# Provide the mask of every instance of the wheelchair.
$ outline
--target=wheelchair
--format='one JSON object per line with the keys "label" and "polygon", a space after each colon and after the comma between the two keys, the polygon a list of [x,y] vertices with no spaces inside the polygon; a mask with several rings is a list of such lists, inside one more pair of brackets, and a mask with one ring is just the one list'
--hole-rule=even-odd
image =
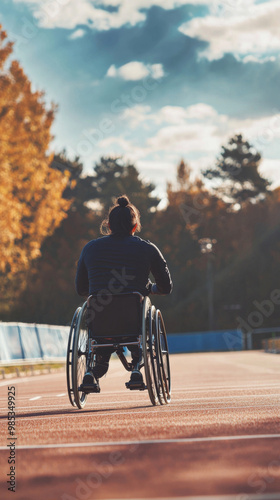
{"label": "wheelchair", "polygon": [[[84,375],[91,368],[95,366],[98,349],[106,347],[113,348],[126,370],[131,371],[135,369],[140,370],[144,367],[145,381],[138,390],[148,390],[149,397],[152,405],[163,405],[171,402],[171,379],[168,346],[165,326],[161,312],[152,305],[150,298],[137,292],[114,295],[89,296],[85,303],[75,311],[71,324],[68,343],[66,364],[67,386],[70,403],[78,409],[82,409],[86,404],[88,393],[80,389]],[[139,363],[134,367],[126,358],[124,348],[138,345],[139,353]]]}

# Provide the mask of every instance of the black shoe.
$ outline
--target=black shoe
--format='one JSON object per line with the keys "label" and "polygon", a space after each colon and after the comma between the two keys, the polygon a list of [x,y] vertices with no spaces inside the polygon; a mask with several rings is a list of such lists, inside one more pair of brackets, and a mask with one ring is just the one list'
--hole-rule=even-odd
{"label": "black shoe", "polygon": [[97,378],[96,380],[93,374],[93,373],[89,371],[84,375],[82,383],[78,389],[78,390],[83,392],[86,393],[98,393],[100,392],[100,388],[99,383]]}
{"label": "black shoe", "polygon": [[145,390],[146,388],[146,386],[143,380],[143,377],[140,371],[138,370],[134,370],[131,374],[131,376],[130,381],[125,384],[128,389],[133,390]]}

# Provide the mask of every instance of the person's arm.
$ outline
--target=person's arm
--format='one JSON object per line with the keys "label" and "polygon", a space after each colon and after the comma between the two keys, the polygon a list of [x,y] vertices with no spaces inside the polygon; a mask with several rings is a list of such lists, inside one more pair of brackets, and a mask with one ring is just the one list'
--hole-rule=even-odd
{"label": "person's arm", "polygon": [[75,282],[75,286],[77,293],[81,296],[87,296],[89,293],[89,284],[87,268],[86,268],[84,260],[84,251],[82,251],[78,262],[76,276]]}
{"label": "person's arm", "polygon": [[166,262],[163,256],[158,248],[153,244],[153,252],[151,266],[151,271],[155,279],[155,283],[150,285],[150,294],[166,295],[172,293],[173,286],[170,273]]}

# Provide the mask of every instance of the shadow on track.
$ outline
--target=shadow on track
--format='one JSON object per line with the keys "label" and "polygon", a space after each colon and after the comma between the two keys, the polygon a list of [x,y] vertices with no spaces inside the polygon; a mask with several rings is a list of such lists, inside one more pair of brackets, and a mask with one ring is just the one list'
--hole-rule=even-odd
{"label": "shadow on track", "polygon": [[[113,408],[91,409],[83,409],[81,410],[73,408],[69,408],[68,410],[61,410],[43,411],[45,410],[40,411],[23,413],[16,413],[16,419],[28,417],[33,417],[63,415],[68,415],[75,414],[79,415],[83,414],[94,413],[113,412],[117,412],[125,410],[129,410],[149,408],[154,408],[150,405],[146,405],[142,406],[119,408]],[[0,420],[7,419],[7,415],[0,416]]]}

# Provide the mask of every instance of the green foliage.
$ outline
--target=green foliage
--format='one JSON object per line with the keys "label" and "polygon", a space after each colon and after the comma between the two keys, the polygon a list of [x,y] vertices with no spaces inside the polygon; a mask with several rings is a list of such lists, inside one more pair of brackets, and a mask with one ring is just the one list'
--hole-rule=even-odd
{"label": "green foliage", "polygon": [[242,135],[237,135],[229,140],[228,146],[223,146],[221,154],[217,161],[215,168],[205,170],[203,173],[206,178],[216,182],[213,183],[213,187],[218,190],[222,197],[231,204],[238,203],[241,205],[248,201],[258,200],[263,198],[267,194],[270,183],[267,179],[263,178],[259,172],[259,168],[261,161],[261,154],[255,150],[253,146],[247,141],[243,139]]}
{"label": "green foliage", "polygon": [[151,215],[156,209],[160,201],[153,193],[155,186],[151,183],[144,182],[134,164],[126,163],[120,158],[102,157],[98,163],[94,166],[94,175],[86,177],[84,181],[88,186],[89,191],[95,195],[95,199],[98,200],[103,210],[103,215],[106,214],[110,207],[114,204],[116,197],[124,193],[128,194],[131,201],[140,211],[144,228],[149,224]]}

